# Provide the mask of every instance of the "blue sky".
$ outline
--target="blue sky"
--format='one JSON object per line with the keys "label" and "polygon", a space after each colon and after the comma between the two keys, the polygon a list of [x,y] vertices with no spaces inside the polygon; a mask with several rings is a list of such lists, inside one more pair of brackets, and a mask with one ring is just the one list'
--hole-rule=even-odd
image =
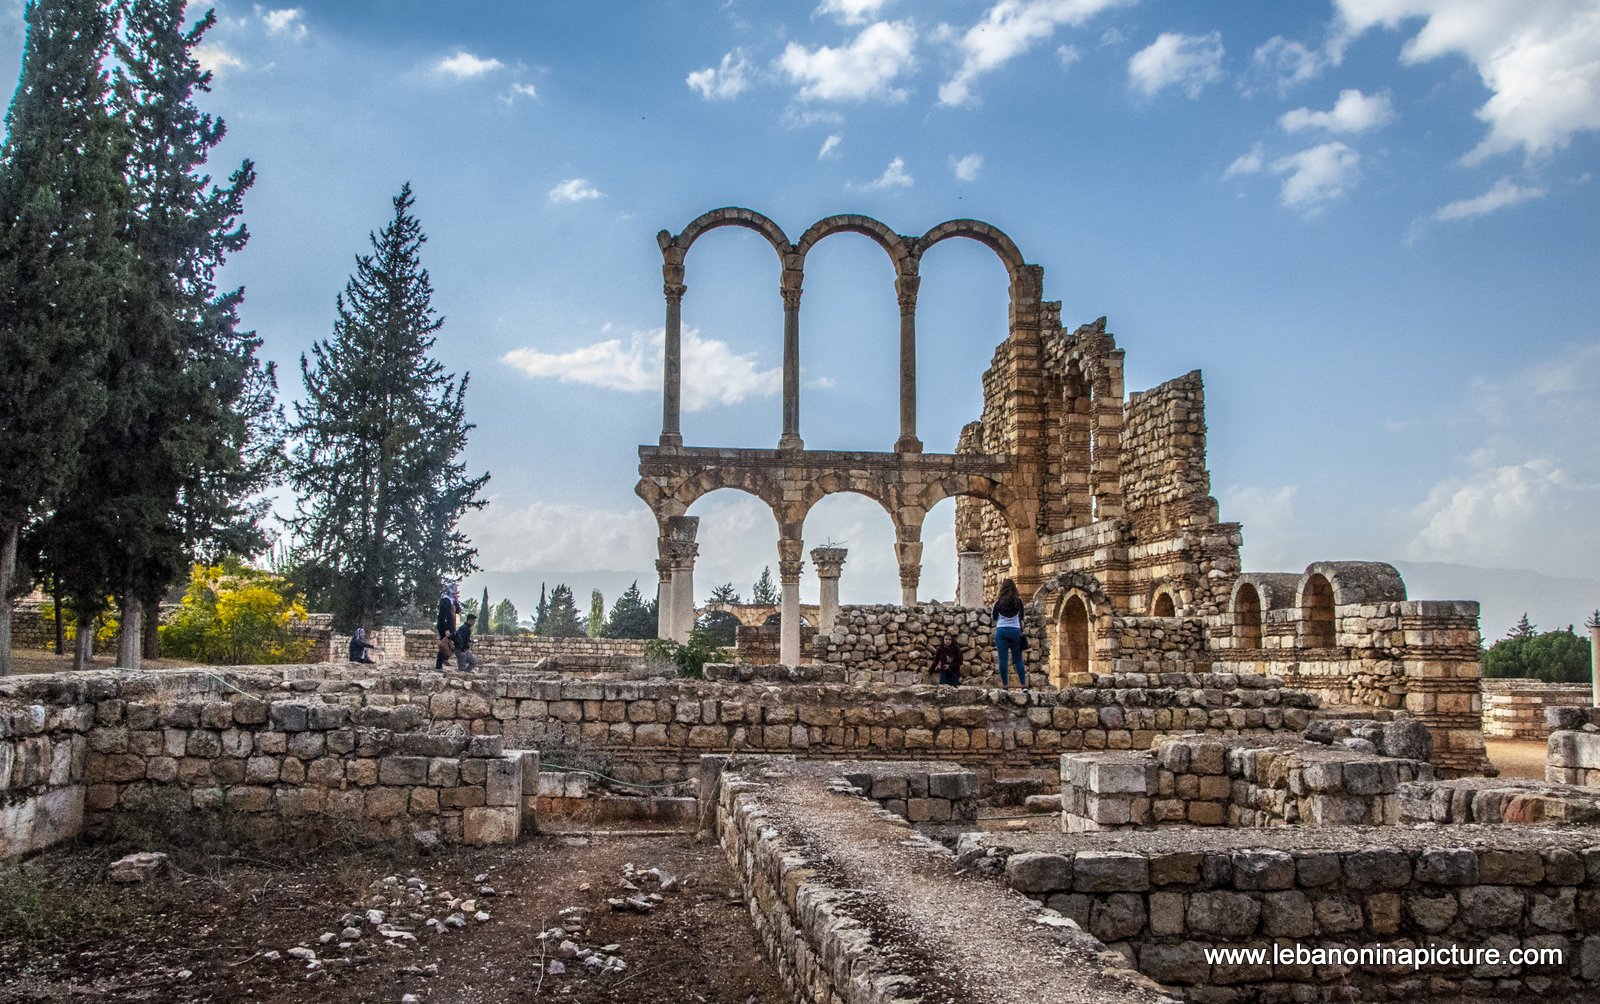
{"label": "blue sky", "polygon": [[[371,0],[258,5],[228,1],[204,51],[217,79],[204,105],[229,123],[216,172],[250,156],[261,178],[246,205],[253,238],[225,278],[248,288],[244,314],[280,365],[286,398],[299,393],[298,356],[331,329],[334,297],[402,181],[413,183],[444,328],[439,348],[450,367],[471,373],[472,465],[493,471],[491,507],[470,522],[486,568],[534,572],[615,569],[651,575],[654,523],[633,494],[638,447],[659,433],[660,257],[653,237],[719,205],[749,205],[795,236],[823,215],[862,211],[909,235],[956,216],[995,223],[1045,272],[1045,292],[1072,327],[1104,314],[1126,353],[1129,392],[1200,367],[1207,379],[1212,479],[1225,518],[1245,522],[1247,568],[1292,570],[1323,557],[1440,561],[1600,578],[1600,283],[1595,167],[1600,126],[1600,3],[1568,0],[1339,0],[1326,4],[989,0],[555,2]],[[694,445],[772,446],[778,434],[781,315],[775,257],[755,236],[724,229],[697,243],[688,258],[685,440]],[[888,260],[864,238],[840,236],[811,254],[802,311],[802,433],[811,448],[887,449],[897,435],[894,296]],[[946,242],[925,258],[919,314],[919,431],[930,450],[948,450],[981,406],[979,376],[1005,329],[1006,277],[994,255],[968,242]],[[826,500],[807,521],[806,543],[847,540],[846,603],[897,596],[888,518],[858,497]],[[743,589],[775,556],[776,525],[760,506],[724,491],[702,501],[700,589],[729,578]],[[928,522],[924,596],[954,593],[948,502]],[[0,74],[18,67],[21,3],[6,0]]]}

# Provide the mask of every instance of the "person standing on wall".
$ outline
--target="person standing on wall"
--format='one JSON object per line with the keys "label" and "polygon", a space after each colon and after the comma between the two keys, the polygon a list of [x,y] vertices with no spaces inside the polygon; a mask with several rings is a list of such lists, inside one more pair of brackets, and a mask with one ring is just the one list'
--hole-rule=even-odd
{"label": "person standing on wall", "polygon": [[1014,581],[1008,577],[1002,583],[998,597],[993,608],[995,631],[994,637],[1003,689],[1009,689],[1008,658],[1015,663],[1020,686],[1024,690],[1028,690],[1028,685],[1023,653],[1024,647],[1022,624],[1024,605]]}

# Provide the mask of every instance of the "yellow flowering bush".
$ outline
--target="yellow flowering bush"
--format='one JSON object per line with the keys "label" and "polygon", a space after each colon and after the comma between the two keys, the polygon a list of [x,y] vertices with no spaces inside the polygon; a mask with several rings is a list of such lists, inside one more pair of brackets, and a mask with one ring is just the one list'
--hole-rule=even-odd
{"label": "yellow flowering bush", "polygon": [[192,571],[190,583],[176,615],[160,628],[163,655],[225,665],[264,664],[305,662],[314,643],[293,633],[293,625],[307,621],[307,612],[285,579],[267,572],[231,563],[220,565],[195,565]]}

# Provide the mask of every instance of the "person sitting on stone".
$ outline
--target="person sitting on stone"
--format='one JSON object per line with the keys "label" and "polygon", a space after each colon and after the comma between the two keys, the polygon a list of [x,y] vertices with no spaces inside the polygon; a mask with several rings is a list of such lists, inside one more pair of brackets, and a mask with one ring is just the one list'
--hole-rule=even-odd
{"label": "person sitting on stone", "polygon": [[954,635],[950,635],[934,650],[933,657],[932,671],[938,674],[939,685],[960,686],[960,671],[963,660],[962,650]]}
{"label": "person sitting on stone", "polygon": [[375,646],[366,639],[364,628],[357,625],[351,638],[348,655],[350,663],[374,664],[373,660],[368,653]]}
{"label": "person sitting on stone", "polygon": [[454,642],[458,669],[462,672],[472,672],[476,665],[476,657],[471,650],[473,629],[477,618],[477,614],[468,614],[465,618],[464,622],[454,633]]}

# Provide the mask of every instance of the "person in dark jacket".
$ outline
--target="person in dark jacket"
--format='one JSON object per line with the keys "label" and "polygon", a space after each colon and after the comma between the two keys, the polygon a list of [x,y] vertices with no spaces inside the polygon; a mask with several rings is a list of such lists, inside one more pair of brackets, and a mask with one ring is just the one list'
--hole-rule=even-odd
{"label": "person in dark jacket", "polygon": [[354,630],[349,646],[349,662],[356,663],[371,664],[375,662],[368,653],[374,646],[366,640],[364,628],[358,626]]}
{"label": "person in dark jacket", "polygon": [[447,580],[442,583],[438,609],[438,617],[436,626],[439,637],[443,639],[453,634],[457,625],[457,617],[461,608],[456,584]]}
{"label": "person in dark jacket", "polygon": [[1015,663],[1020,686],[1024,690],[1029,689],[1023,655],[1023,637],[1022,622],[1024,606],[1014,580],[1007,578],[1002,583],[999,595],[993,609],[995,628],[994,637],[1003,689],[1009,689],[1008,658]]}
{"label": "person in dark jacket", "polygon": [[476,658],[471,650],[473,629],[477,618],[477,614],[467,614],[463,624],[454,632],[455,649],[458,669],[462,672],[472,672],[476,665]]}
{"label": "person in dark jacket", "polygon": [[939,685],[960,686],[960,671],[963,660],[963,655],[960,645],[952,634],[934,650],[932,670],[938,674]]}

